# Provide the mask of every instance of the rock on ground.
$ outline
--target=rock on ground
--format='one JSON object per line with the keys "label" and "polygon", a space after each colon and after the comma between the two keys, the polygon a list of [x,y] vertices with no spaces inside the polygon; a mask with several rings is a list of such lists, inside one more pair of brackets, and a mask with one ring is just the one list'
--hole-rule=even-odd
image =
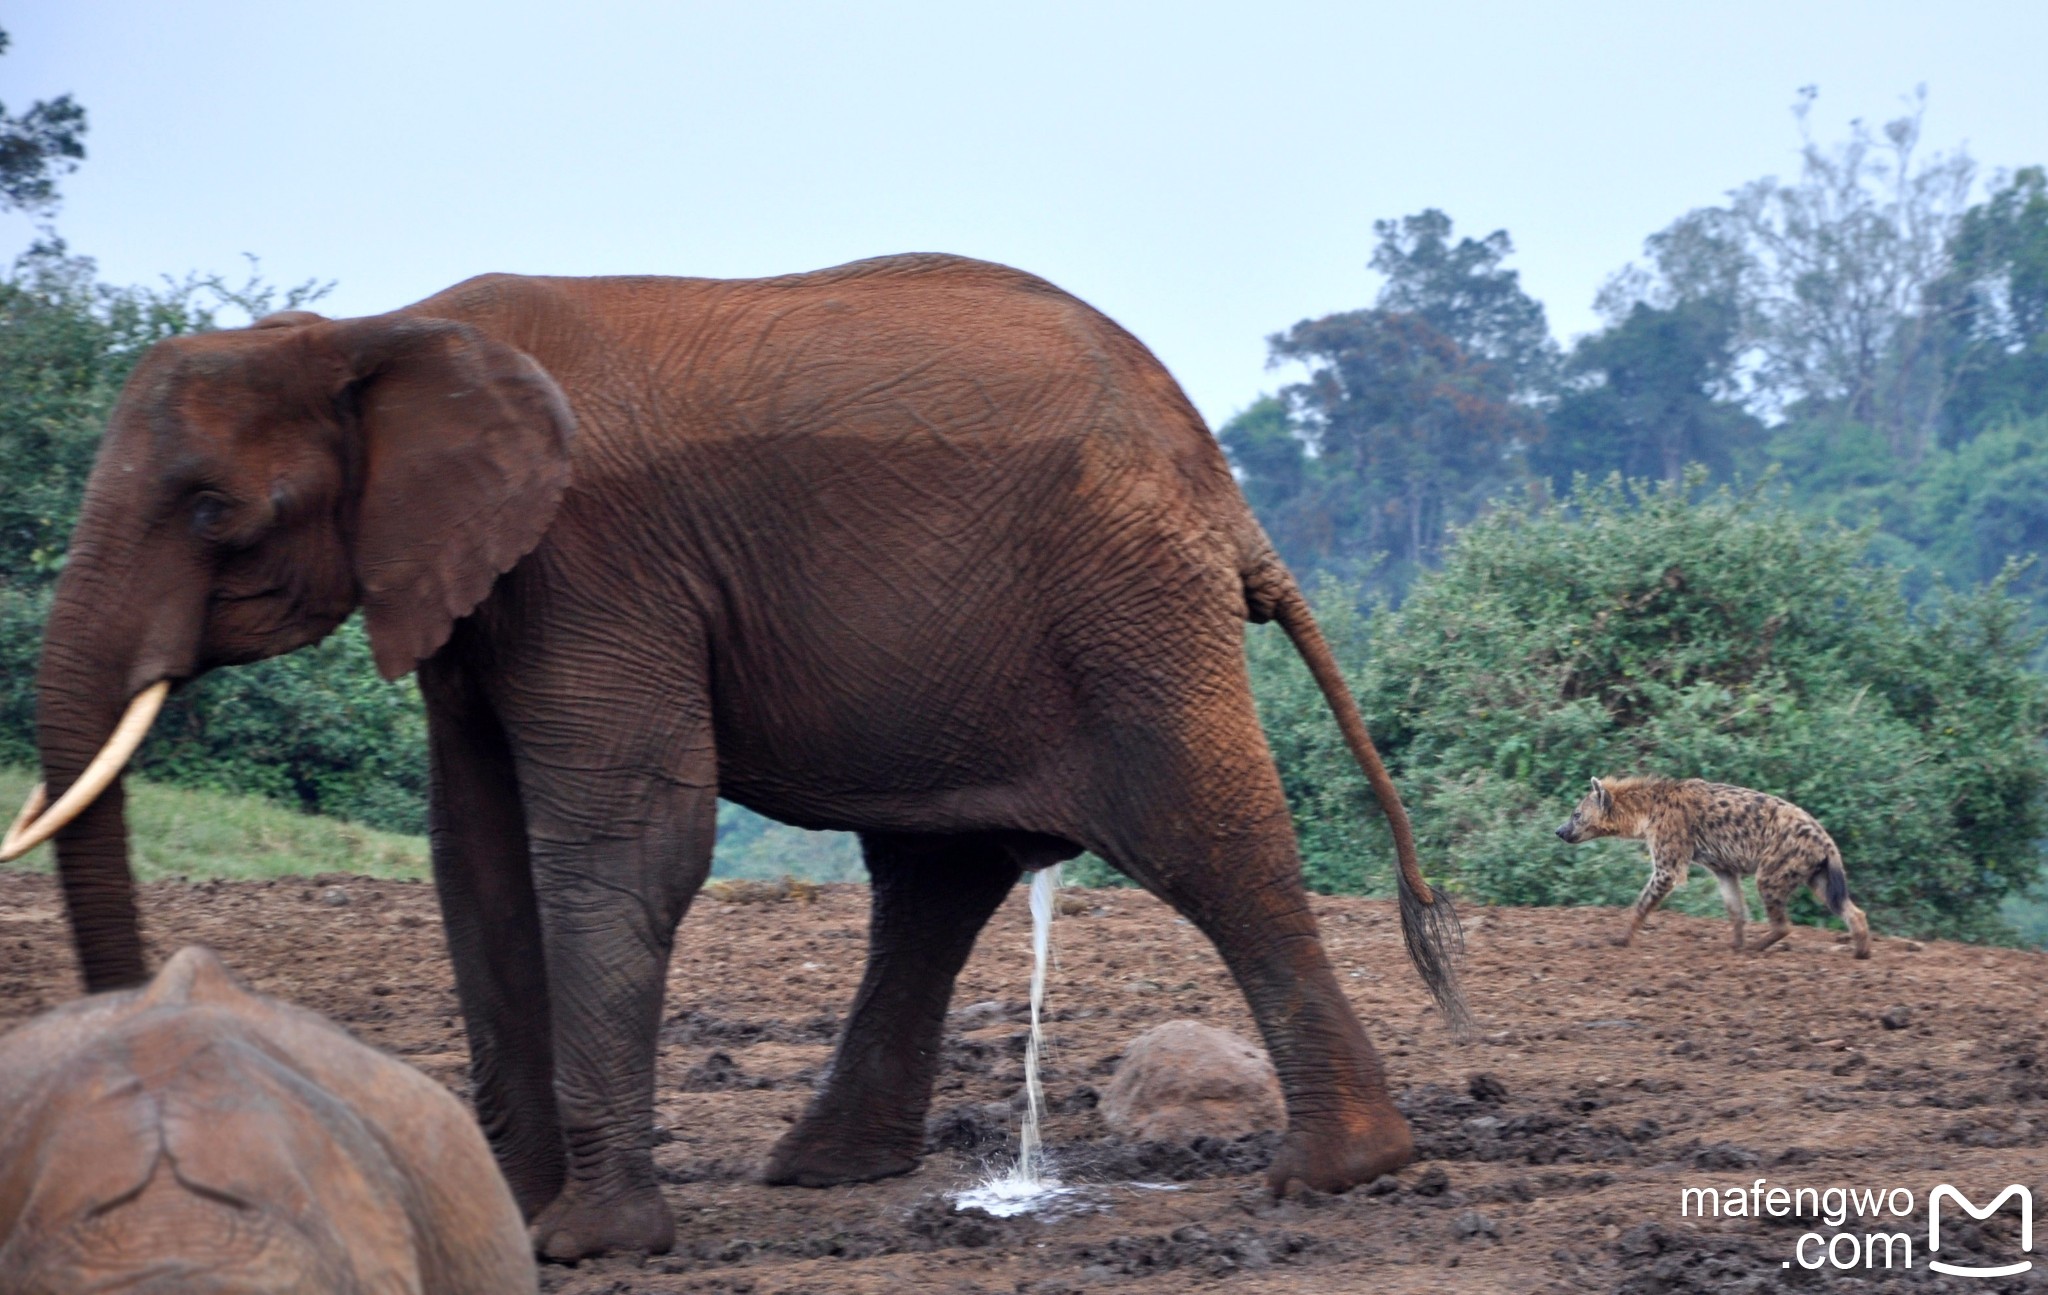
{"label": "rock on ground", "polygon": [[1128,1137],[1157,1141],[1184,1142],[1200,1136],[1230,1138],[1285,1126],[1283,1099],[1275,1072],[1264,1050],[1236,1034],[1191,1020],[1174,1020],[1147,1031],[1130,1044],[1101,1100],[1101,1115],[1111,1129]]}

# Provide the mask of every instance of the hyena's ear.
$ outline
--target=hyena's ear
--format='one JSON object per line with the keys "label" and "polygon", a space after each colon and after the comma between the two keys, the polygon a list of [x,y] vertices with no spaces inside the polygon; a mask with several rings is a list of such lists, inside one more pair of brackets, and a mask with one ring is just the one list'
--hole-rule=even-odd
{"label": "hyena's ear", "polygon": [[1610,811],[1613,805],[1611,794],[1599,778],[1594,776],[1591,780],[1591,795],[1602,812]]}

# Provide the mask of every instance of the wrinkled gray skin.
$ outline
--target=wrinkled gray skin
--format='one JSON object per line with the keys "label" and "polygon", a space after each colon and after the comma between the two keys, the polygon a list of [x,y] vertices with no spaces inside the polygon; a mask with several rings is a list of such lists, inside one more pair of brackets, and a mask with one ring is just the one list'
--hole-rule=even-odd
{"label": "wrinkled gray skin", "polygon": [[248,993],[204,949],[186,948],[143,990],[97,995],[58,1009],[0,1037],[0,1290],[12,1295],[59,1295],[103,1291],[132,1295],[513,1295],[537,1289],[530,1247],[520,1215],[472,1118],[445,1090],[406,1065],[360,1043],[318,1016]]}

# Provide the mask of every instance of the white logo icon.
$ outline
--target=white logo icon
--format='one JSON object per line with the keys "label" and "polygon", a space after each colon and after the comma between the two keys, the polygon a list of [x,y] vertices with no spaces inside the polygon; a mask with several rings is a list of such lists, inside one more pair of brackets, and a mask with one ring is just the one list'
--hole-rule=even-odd
{"label": "white logo icon", "polygon": [[[2020,1239],[2022,1251],[2032,1252],[2032,1199],[2030,1190],[2018,1184],[2010,1185],[1987,1206],[1980,1209],[1952,1185],[1940,1184],[1929,1193],[1929,1252],[1940,1250],[1941,1199],[1946,1196],[1975,1220],[1987,1219],[2013,1197],[2019,1198],[2021,1223]],[[1945,1274],[1970,1277],[1996,1277],[2020,1274],[2031,1269],[2031,1259],[1995,1267],[1978,1267],[1949,1264],[1930,1258],[1927,1266]]]}

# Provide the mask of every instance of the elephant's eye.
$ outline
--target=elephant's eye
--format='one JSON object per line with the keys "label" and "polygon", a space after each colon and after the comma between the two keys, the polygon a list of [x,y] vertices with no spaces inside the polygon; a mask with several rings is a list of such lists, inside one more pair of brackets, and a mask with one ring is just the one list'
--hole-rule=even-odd
{"label": "elephant's eye", "polygon": [[226,496],[214,491],[202,491],[194,498],[191,511],[191,525],[195,533],[204,538],[211,539],[218,538],[220,532],[230,515],[233,503]]}

